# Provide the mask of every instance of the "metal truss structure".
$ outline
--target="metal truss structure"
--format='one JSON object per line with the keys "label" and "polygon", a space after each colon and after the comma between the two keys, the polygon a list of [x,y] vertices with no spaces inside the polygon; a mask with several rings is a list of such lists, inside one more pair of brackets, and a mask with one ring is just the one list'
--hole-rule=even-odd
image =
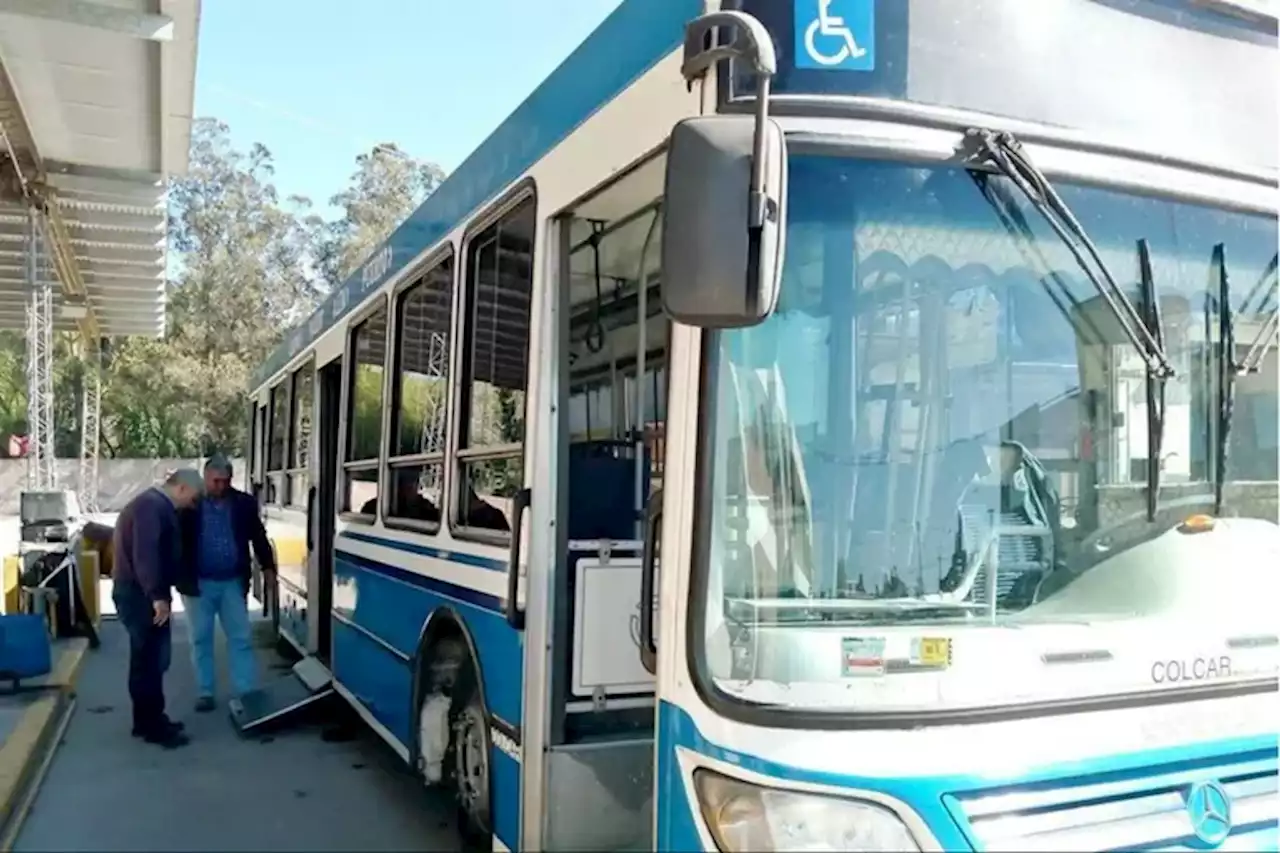
{"label": "metal truss structure", "polygon": [[[30,491],[62,488],[56,459],[55,412],[78,413],[79,459],[75,486],[83,512],[98,511],[102,349],[111,338],[130,336],[160,337],[166,332],[167,180],[185,173],[188,166],[200,0],[0,0],[0,328],[24,331],[26,349],[27,425],[5,437],[13,450],[25,449]],[[67,349],[80,368],[78,405],[55,407],[54,358]]]}

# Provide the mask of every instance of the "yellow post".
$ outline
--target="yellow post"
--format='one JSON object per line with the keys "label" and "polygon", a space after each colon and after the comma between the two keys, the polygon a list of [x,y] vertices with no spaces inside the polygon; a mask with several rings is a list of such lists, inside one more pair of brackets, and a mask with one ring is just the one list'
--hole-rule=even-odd
{"label": "yellow post", "polygon": [[21,610],[20,559],[17,554],[4,556],[2,576],[3,580],[3,613],[8,614],[18,614]]}
{"label": "yellow post", "polygon": [[91,624],[96,628],[100,625],[101,616],[99,595],[100,555],[97,549],[82,540],[82,548],[77,557],[79,588],[78,592],[83,602]]}

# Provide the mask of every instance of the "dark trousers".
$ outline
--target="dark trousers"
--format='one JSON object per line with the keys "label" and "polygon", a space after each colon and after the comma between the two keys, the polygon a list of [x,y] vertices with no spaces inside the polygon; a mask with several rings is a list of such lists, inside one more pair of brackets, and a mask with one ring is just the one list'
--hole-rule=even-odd
{"label": "dark trousers", "polygon": [[152,603],[139,586],[133,584],[117,584],[113,591],[118,617],[127,630],[130,644],[128,687],[132,704],[134,730],[142,734],[161,733],[166,721],[163,679],[171,659],[171,635],[169,622],[159,627],[153,623],[154,615]]}

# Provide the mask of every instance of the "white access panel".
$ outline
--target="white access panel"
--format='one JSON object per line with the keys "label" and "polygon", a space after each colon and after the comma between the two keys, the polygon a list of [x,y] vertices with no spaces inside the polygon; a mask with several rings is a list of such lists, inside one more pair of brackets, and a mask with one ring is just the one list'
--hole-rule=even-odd
{"label": "white access panel", "polygon": [[[577,697],[592,697],[599,689],[605,696],[653,694],[654,678],[643,666],[640,656],[639,633],[641,562],[639,557],[612,557],[605,561],[593,555],[583,557],[576,564],[572,691]],[[654,593],[656,599],[660,587],[655,576]],[[658,618],[655,600],[655,623]]]}

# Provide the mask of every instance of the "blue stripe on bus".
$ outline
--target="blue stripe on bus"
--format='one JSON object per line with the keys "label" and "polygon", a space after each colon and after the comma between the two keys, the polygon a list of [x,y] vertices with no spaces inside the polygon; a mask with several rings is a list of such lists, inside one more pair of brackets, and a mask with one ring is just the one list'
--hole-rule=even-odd
{"label": "blue stripe on bus", "polygon": [[338,535],[339,543],[344,538],[427,557],[505,573],[508,569],[507,563],[501,560],[429,546],[420,545],[348,530]]}
{"label": "blue stripe on bus", "polygon": [[334,609],[344,620],[373,635],[408,659],[410,663],[338,619],[333,620],[334,642],[334,673],[337,680],[353,692],[396,737],[412,738],[411,679],[423,627],[432,614],[443,607],[451,608],[472,638],[478,659],[488,711],[518,729],[522,721],[523,637],[506,622],[498,598],[457,585],[418,575],[388,564],[340,551],[335,552]]}
{"label": "blue stripe on bus", "polygon": [[413,669],[382,646],[344,622],[332,619],[332,670],[334,679],[348,691],[407,749],[413,744],[417,728],[412,700]]}
{"label": "blue stripe on bus", "polygon": [[604,105],[611,101],[665,56],[681,45],[684,25],[703,13],[703,0],[626,0],[576,49],[369,257],[388,259],[387,263],[357,269],[305,322],[294,329],[254,375],[253,385],[263,382],[363,301],[368,295],[510,185]]}
{"label": "blue stripe on bus", "polygon": [[[500,614],[504,612],[504,600],[478,590],[414,572],[401,567],[348,552],[337,548],[336,553],[338,561],[345,561],[377,574],[486,610],[495,612]],[[412,654],[414,650],[408,648],[407,653]]]}

